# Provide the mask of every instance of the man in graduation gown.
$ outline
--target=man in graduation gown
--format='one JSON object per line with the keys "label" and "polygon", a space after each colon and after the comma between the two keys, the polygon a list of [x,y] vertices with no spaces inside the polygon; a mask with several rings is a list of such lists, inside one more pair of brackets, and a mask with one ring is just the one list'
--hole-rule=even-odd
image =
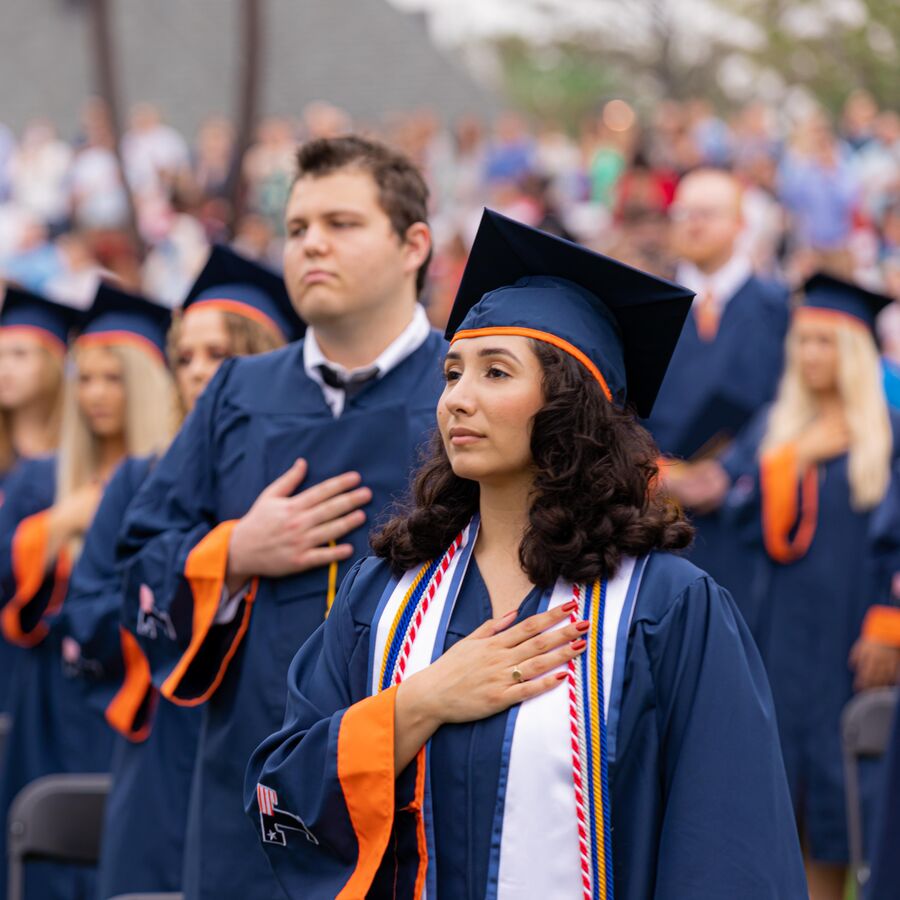
{"label": "man in graduation gown", "polygon": [[298,152],[298,173],[286,209],[285,281],[296,310],[309,326],[304,340],[273,353],[223,362],[165,457],[159,462],[128,512],[120,541],[126,616],[149,618],[166,626],[144,629],[140,639],[154,681],[168,699],[183,705],[206,704],[187,833],[184,892],[187,898],[270,898],[282,896],[242,805],[243,774],[252,749],[282,722],[287,668],[297,649],[326,617],[341,577],[367,548],[369,528],[406,485],[418,451],[433,425],[435,403],[441,389],[442,338],[430,328],[417,299],[430,252],[426,185],[410,162],[382,145],[353,137],[311,141]]}
{"label": "man in graduation gown", "polygon": [[[753,274],[749,260],[740,250],[739,241],[743,227],[740,186],[730,174],[715,170],[697,170],[681,180],[672,209],[674,246],[680,257],[676,280],[697,293],[691,313],[684,326],[652,415],[645,422],[666,457],[702,463],[692,474],[703,474],[702,461],[718,455],[761,406],[773,398],[782,367],[784,342],[788,323],[788,299],[785,287],[765,282]],[[694,508],[692,518],[697,534],[690,558],[728,589],[740,581],[740,551],[735,552],[717,512]],[[685,469],[677,464],[665,469],[670,490],[690,509],[692,497],[688,489],[690,479],[680,480]]]}

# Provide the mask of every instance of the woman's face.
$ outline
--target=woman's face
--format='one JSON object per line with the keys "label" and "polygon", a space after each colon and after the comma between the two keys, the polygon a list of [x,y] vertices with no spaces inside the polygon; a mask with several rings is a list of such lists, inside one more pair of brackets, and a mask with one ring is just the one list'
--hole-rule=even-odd
{"label": "woman's face", "polygon": [[827,393],[835,391],[838,385],[839,357],[837,326],[832,322],[816,319],[799,317],[793,324],[795,355],[801,380],[808,390],[814,393]]}
{"label": "woman's face", "polygon": [[515,336],[485,336],[459,340],[453,344],[445,359],[445,388],[436,408],[440,433],[454,473],[459,477],[481,482],[502,481],[531,474],[532,458],[530,446],[532,419],[544,404],[542,385],[543,371],[529,339]]}
{"label": "woman's face", "polygon": [[112,350],[102,347],[81,347],[77,355],[77,401],[79,409],[86,420],[89,430],[99,439],[120,437],[125,431],[126,396],[123,363]]}
{"label": "woman's face", "polygon": [[38,400],[42,399],[48,388],[48,379],[46,368],[48,364],[47,351],[36,337],[23,332],[2,329],[0,333],[0,409],[10,411],[22,408]]}
{"label": "woman's face", "polygon": [[185,409],[190,411],[222,362],[232,354],[231,342],[222,313],[214,309],[199,308],[190,311],[182,318],[176,349],[175,370],[176,384]]}

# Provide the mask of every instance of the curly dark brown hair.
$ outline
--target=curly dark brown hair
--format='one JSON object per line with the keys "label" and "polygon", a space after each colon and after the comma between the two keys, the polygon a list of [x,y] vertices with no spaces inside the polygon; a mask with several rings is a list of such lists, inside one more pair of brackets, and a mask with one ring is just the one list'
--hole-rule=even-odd
{"label": "curly dark brown hair", "polygon": [[[630,413],[608,403],[598,384],[575,358],[547,343],[531,341],[543,369],[544,405],[534,417],[531,444],[535,473],[529,521],[519,549],[521,565],[533,583],[545,589],[559,578],[581,583],[615,575],[623,555],[640,556],[654,550],[679,550],[689,545],[694,533],[679,507],[658,488],[657,449],[651,436]],[[375,554],[388,560],[396,571],[408,570],[442,554],[478,509],[479,484],[455,475],[437,432],[412,486],[412,498],[403,511],[385,524],[371,539]]]}

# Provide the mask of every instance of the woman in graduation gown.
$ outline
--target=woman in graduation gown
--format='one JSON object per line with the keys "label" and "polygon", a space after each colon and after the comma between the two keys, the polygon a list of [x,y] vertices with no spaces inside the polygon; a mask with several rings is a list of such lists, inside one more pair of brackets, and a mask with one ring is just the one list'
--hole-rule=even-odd
{"label": "woman in graduation gown", "polygon": [[377,556],[360,561],[345,579],[331,616],[292,661],[284,727],[256,749],[248,770],[244,796],[274,870],[289,897],[600,898],[804,898],[806,891],[769,691],[758,654],[729,597],[704,572],[669,552],[687,545],[691,529],[657,487],[656,447],[623,405],[648,414],[691,299],[685,290],[486,211],[448,328],[445,389],[437,409],[440,434],[414,485],[414,503],[382,530],[373,543]]}
{"label": "woman in graduation gown", "polygon": [[65,337],[68,330],[77,321],[78,313],[72,309],[12,285],[6,289],[0,317],[0,491],[18,459],[47,455],[53,452],[58,444],[62,405],[63,362],[66,349]]}
{"label": "woman in graduation gown", "polygon": [[[0,317],[0,504],[6,481],[18,460],[45,456],[55,451],[58,442],[61,413],[63,370],[69,332],[77,322],[79,315],[75,310],[10,284],[6,289]],[[10,690],[18,648],[0,639],[0,711],[8,713],[11,703]]]}
{"label": "woman in graduation gown", "polygon": [[[873,329],[877,313],[889,300],[821,273],[807,282],[787,338],[787,365],[776,399],[743,434],[723,461],[731,486],[725,509],[743,529],[748,551],[758,557],[753,578],[743,596],[742,609],[759,646],[773,691],[782,746],[798,825],[805,843],[811,896],[816,900],[843,897],[848,850],[840,728],[841,711],[856,689],[872,685],[873,652],[855,639],[877,628],[881,617],[875,604],[889,597],[896,554],[879,537],[881,520],[891,519],[897,488],[891,489],[893,464],[897,454],[900,418],[889,410],[881,386],[879,364]],[[865,793],[872,803],[876,771]],[[875,814],[867,802],[866,820]]]}
{"label": "woman in graduation gown", "polygon": [[[125,456],[149,453],[169,439],[174,421],[173,391],[161,351],[170,311],[108,285],[102,285],[73,348],[74,371],[67,384],[59,456],[22,463],[8,483],[6,502],[0,512],[0,623],[5,639],[25,649],[17,667],[18,690],[14,692],[13,724],[0,777],[0,805],[4,819],[17,792],[35,778],[52,773],[107,771],[113,738],[102,717],[89,705],[85,683],[76,677],[78,661],[59,626],[59,612],[64,607],[70,571],[101,496],[102,486]],[[93,879],[88,871],[46,863],[29,865],[26,875],[26,894],[51,900],[93,896]]]}
{"label": "woman in graduation gown", "polygon": [[[91,699],[121,736],[114,751],[112,766],[113,783],[106,805],[99,871],[99,894],[101,899],[134,892],[175,892],[181,889],[184,837],[200,721],[199,711],[163,701],[149,679],[147,663],[134,637],[138,627],[165,627],[162,622],[128,620],[121,632],[122,584],[117,568],[116,543],[128,506],[156,461],[152,456],[126,459],[109,482],[72,577],[66,604],[68,632],[78,642],[82,673],[90,685]],[[169,330],[167,352],[182,409],[188,414],[223,359],[269,351],[298,336],[303,326],[294,312],[279,276],[223,247],[214,247],[206,265]]]}

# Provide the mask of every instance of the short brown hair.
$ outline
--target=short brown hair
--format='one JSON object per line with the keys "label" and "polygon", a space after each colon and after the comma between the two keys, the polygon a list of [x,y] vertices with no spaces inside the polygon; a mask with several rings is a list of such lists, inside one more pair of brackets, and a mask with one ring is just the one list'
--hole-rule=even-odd
{"label": "short brown hair", "polygon": [[[318,178],[345,168],[355,168],[368,172],[378,187],[380,205],[389,218],[396,233],[404,241],[409,227],[420,222],[427,224],[429,191],[421,172],[407,156],[383,143],[356,135],[347,135],[339,137],[315,139],[301,145],[297,153],[297,170],[295,181],[307,177]],[[417,272],[417,292],[422,291],[431,257],[431,252]]]}

